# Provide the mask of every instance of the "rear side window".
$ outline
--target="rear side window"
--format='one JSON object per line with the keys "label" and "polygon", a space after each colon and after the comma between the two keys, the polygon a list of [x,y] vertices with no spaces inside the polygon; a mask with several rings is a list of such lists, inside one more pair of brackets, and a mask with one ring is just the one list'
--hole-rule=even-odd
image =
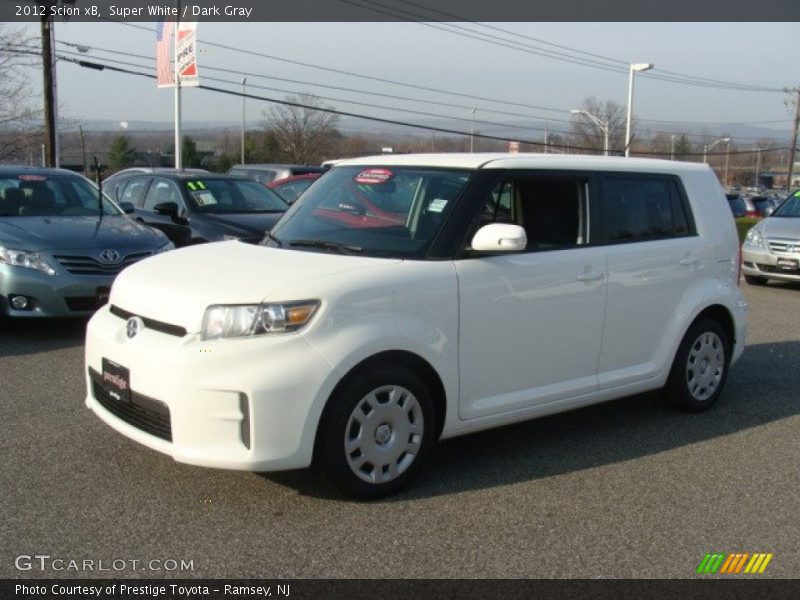
{"label": "rear side window", "polygon": [[645,241],[690,235],[690,220],[674,179],[669,177],[651,176],[606,176],[601,179],[601,219],[604,241],[612,243]]}
{"label": "rear side window", "polygon": [[138,208],[142,208],[144,203],[145,193],[147,189],[150,179],[149,177],[135,177],[117,186],[117,197],[120,202],[129,202]]}

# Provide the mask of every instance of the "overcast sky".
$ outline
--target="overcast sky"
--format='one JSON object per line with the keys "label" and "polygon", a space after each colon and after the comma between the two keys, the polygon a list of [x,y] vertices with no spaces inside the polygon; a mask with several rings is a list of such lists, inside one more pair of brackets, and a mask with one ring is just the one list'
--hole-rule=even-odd
{"label": "overcast sky", "polygon": [[[569,127],[556,119],[570,119],[569,110],[580,106],[587,95],[627,103],[627,75],[560,61],[467,38],[418,23],[201,23],[197,31],[200,42],[200,74],[240,82],[241,75],[203,70],[209,66],[363,90],[477,106],[476,118],[502,122],[515,119],[481,112],[481,106],[553,120],[553,129]],[[493,23],[496,27],[627,62],[653,62],[658,70],[769,87],[800,86],[800,23]],[[637,76],[634,107],[638,118],[684,121],[745,122],[782,121],[763,125],[784,133],[790,129],[791,112],[782,93],[750,92],[694,87]],[[156,89],[154,81],[122,74],[93,71],[61,63],[58,70],[59,100],[64,114],[75,120],[92,119],[171,121],[173,112],[172,91]],[[148,65],[152,71],[155,32],[109,23],[72,23],[57,25],[58,40],[90,46],[89,59],[115,58]],[[289,59],[424,86],[521,103],[556,108],[558,112],[508,106],[422,91],[331,73],[209,46],[205,42],[219,43]],[[184,120],[238,121],[241,117],[241,99],[194,89],[184,92]],[[391,98],[379,98],[247,76],[251,84],[469,118],[470,109],[416,104]],[[343,110],[413,121],[420,117],[329,100],[325,102]],[[256,121],[269,104],[248,100],[249,121]],[[103,48],[142,55],[145,59],[109,55],[95,49]],[[248,88],[250,92],[282,98],[286,93]],[[40,88],[40,71],[34,72],[32,81]],[[511,35],[494,31],[495,35],[511,40]],[[453,123],[454,128],[464,129],[468,124]],[[226,86],[206,79],[205,84]],[[153,30],[154,24],[138,24]]]}

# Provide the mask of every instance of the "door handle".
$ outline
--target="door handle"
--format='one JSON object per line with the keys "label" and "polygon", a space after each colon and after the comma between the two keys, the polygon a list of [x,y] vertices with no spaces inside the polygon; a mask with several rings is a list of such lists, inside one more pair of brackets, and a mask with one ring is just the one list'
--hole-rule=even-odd
{"label": "door handle", "polygon": [[600,272],[586,272],[578,275],[576,280],[585,282],[603,279],[606,273]]}

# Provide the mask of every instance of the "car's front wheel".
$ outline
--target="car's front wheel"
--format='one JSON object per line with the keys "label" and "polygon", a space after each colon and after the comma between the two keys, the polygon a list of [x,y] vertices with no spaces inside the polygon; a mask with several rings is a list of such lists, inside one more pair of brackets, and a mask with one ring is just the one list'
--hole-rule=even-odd
{"label": "car's front wheel", "polygon": [[412,478],[424,454],[432,443],[435,430],[435,418],[430,391],[424,382],[414,371],[403,366],[387,366],[362,371],[349,379],[332,397],[321,422],[315,459],[315,465],[322,475],[341,490],[361,498],[370,499],[394,493]]}
{"label": "car's front wheel", "polygon": [[716,319],[704,318],[695,322],[686,333],[676,354],[666,387],[667,396],[677,407],[694,412],[702,411],[711,407],[718,399],[726,381],[730,358],[730,345],[726,331]]}

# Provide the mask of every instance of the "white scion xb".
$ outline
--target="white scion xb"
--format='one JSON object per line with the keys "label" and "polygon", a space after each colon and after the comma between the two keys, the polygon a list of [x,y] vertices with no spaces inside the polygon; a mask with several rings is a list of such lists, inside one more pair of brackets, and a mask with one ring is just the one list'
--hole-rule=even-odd
{"label": "white scion xb", "polygon": [[86,347],[87,406],[115,430],[180,462],[219,468],[265,471],[315,466],[342,489],[365,498],[393,492],[409,480],[434,441],[662,387],[677,405],[694,412],[710,407],[721,394],[730,365],[741,355],[745,343],[746,304],[738,288],[739,262],[737,233],[722,189],[708,166],[656,160],[530,154],[385,155],[344,161],[313,184],[258,247],[233,241],[186,248],[147,259],[125,270],[114,283],[109,302],[89,322]]}

